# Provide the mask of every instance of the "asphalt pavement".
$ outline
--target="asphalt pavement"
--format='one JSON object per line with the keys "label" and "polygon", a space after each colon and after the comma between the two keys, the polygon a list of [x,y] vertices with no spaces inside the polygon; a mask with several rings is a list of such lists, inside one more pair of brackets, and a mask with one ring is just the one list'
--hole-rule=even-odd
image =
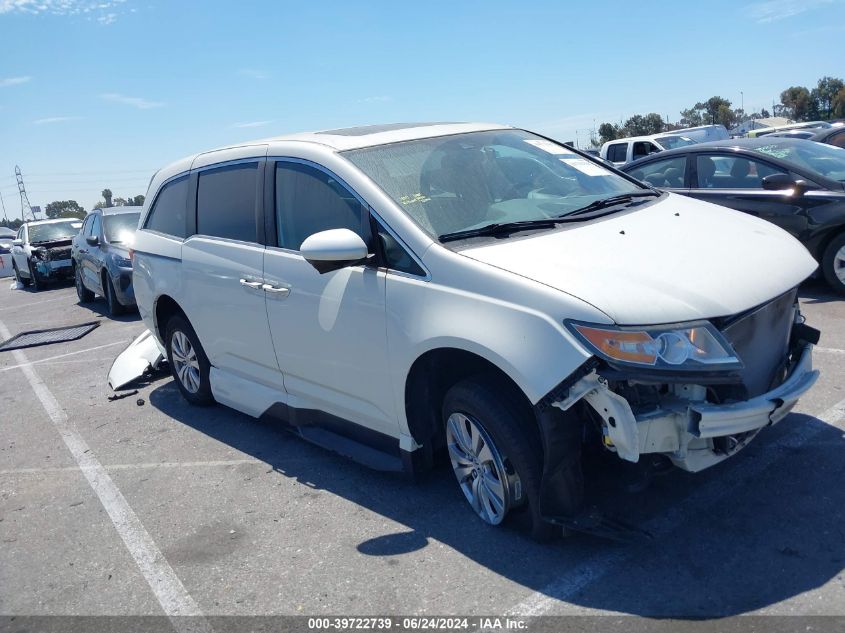
{"label": "asphalt pavement", "polygon": [[738,615],[845,615],[845,303],[816,282],[801,289],[801,303],[808,323],[823,331],[813,362],[822,372],[819,382],[782,423],[765,430],[749,447],[723,464],[696,475],[675,471],[640,492],[608,491],[608,500],[626,519],[649,530],[656,537],[647,543],[621,544],[575,535],[549,545],[538,545],[513,529],[485,526],[468,508],[444,463],[422,483],[372,471],[226,407],[194,408],[183,401],[167,373],[139,385],[137,395],[110,402],[106,375],[115,356],[145,329],[136,313],[109,319],[102,300],[79,306],[73,286],[59,285],[40,292],[9,289],[10,279],[0,281],[0,339],[20,332],[97,320],[102,325],[80,340],[0,354],[0,612],[5,618],[38,615],[193,615],[200,619],[228,615],[621,615],[642,618],[720,618]]}

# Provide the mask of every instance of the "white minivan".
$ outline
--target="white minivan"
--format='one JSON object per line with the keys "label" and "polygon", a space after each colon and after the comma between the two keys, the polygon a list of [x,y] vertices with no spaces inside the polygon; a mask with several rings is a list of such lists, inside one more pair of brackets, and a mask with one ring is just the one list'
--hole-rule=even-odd
{"label": "white minivan", "polygon": [[650,188],[570,148],[524,130],[485,124],[394,124],[285,136],[196,154],[163,168],[151,180],[134,247],[134,286],[141,317],[164,348],[177,388],[193,405],[220,403],[253,416],[279,419],[306,439],[385,471],[424,472],[445,452],[464,497],[481,520],[494,525],[522,516],[537,539],[567,528],[614,536],[626,530],[587,509],[580,455],[588,445],[624,460],[699,471],[735,454],[765,427],[781,420],[817,378],[810,355],[819,334],[800,316],[796,288],[817,266],[798,241],[773,224],[731,210]]}

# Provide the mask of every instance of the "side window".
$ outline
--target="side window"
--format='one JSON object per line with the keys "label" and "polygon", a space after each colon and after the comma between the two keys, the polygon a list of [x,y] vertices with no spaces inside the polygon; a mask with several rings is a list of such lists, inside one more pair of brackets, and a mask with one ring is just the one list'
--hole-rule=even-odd
{"label": "side window", "polygon": [[197,234],[250,242],[257,242],[256,201],[257,163],[247,163],[227,166],[206,170],[199,173],[197,199]]}
{"label": "side window", "polygon": [[634,142],[632,153],[632,158],[633,160],[661,151],[657,146],[647,141]]}
{"label": "side window", "polygon": [[160,190],[145,224],[144,228],[181,238],[186,237],[186,211],[189,180],[187,175],[168,183]]}
{"label": "side window", "polygon": [[21,240],[25,243],[26,242],[25,231],[25,226],[21,226],[18,231],[17,238]]}
{"label": "side window", "polygon": [[101,214],[96,214],[93,218],[91,224],[91,235],[96,236],[100,236],[101,222]]}
{"label": "side window", "polygon": [[626,162],[627,158],[627,143],[616,143],[608,146],[607,156],[607,160],[611,162]]}
{"label": "side window", "polygon": [[762,162],[740,156],[700,156],[697,159],[698,187],[703,188],[753,189],[762,189],[762,178],[779,172],[778,170]]}
{"label": "side window", "polygon": [[633,177],[657,187],[680,188],[684,186],[684,176],[686,168],[687,157],[685,155],[667,159],[654,161],[628,172]]}
{"label": "side window", "polygon": [[828,139],[828,143],[836,147],[845,148],[845,130],[834,135]]}
{"label": "side window", "polygon": [[330,229],[347,228],[360,235],[368,247],[372,247],[368,211],[349,190],[330,175],[309,165],[290,162],[280,162],[276,164],[275,179],[275,203],[280,246],[297,251],[305,239],[315,233]]}
{"label": "side window", "polygon": [[80,232],[83,237],[87,237],[91,234],[90,231],[92,223],[93,215],[88,215],[84,220],[82,228]]}

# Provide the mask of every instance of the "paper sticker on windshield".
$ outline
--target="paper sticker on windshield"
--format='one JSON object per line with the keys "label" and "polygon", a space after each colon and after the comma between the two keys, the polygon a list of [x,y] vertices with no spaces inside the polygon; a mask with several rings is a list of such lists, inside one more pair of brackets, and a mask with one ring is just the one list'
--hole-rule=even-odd
{"label": "paper sticker on windshield", "polygon": [[530,140],[526,140],[525,142],[551,154],[556,155],[573,155],[575,153],[566,148],[544,139],[532,139]]}
{"label": "paper sticker on windshield", "polygon": [[608,171],[598,165],[593,163],[586,159],[576,156],[566,157],[559,159],[566,165],[576,169],[585,174],[591,176],[605,176],[610,175]]}

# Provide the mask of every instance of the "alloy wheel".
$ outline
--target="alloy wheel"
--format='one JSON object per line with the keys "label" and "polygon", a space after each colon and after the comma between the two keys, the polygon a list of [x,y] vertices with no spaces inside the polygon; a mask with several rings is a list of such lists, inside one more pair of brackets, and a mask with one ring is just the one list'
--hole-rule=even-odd
{"label": "alloy wheel", "polygon": [[508,475],[503,459],[490,437],[479,422],[464,413],[455,412],[449,416],[446,426],[446,436],[449,455],[453,470],[463,493],[473,509],[484,521],[492,525],[498,525],[503,521],[510,507],[510,495]]}
{"label": "alloy wheel", "polygon": [[173,334],[171,340],[171,353],[175,371],[178,378],[183,387],[190,393],[194,394],[197,393],[200,387],[200,370],[196,352],[187,335],[178,329]]}
{"label": "alloy wheel", "polygon": [[841,283],[845,284],[845,246],[842,246],[836,253],[834,256],[833,265],[833,270],[837,278]]}

